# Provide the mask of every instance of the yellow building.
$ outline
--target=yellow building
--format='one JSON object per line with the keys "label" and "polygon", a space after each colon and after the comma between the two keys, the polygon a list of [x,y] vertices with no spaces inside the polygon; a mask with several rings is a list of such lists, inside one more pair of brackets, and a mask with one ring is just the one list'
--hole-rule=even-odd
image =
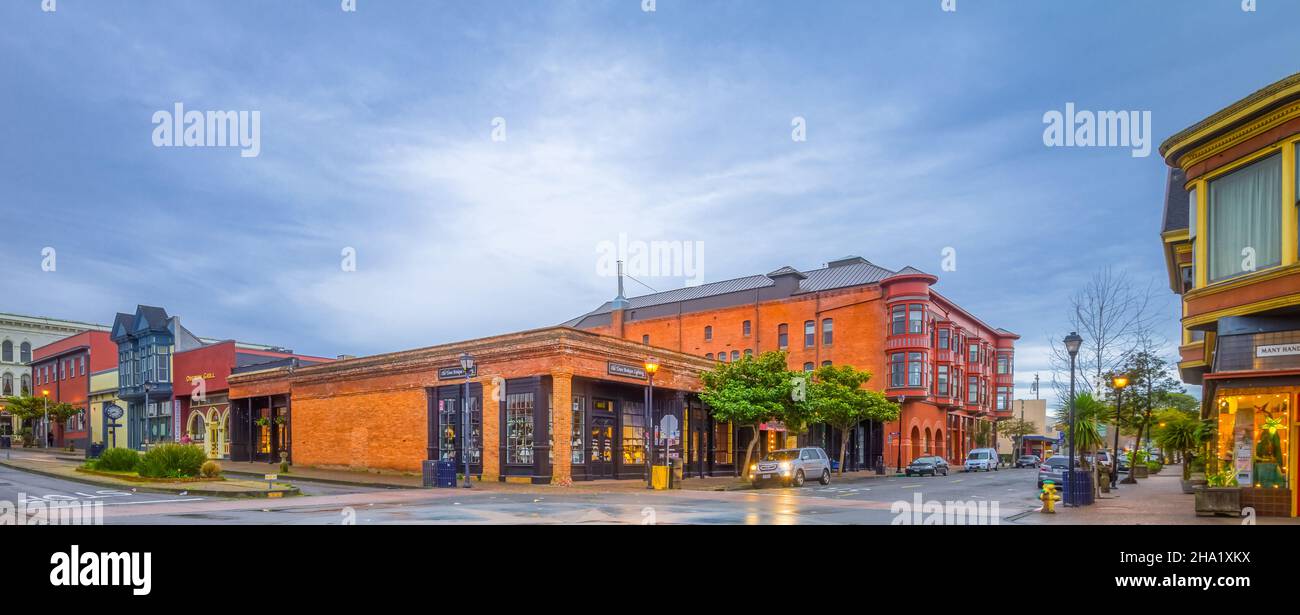
{"label": "yellow building", "polygon": [[1182,333],[1179,368],[1184,382],[1203,385],[1203,417],[1219,419],[1217,455],[1241,487],[1241,505],[1253,507],[1259,515],[1296,515],[1296,490],[1289,477],[1295,475],[1297,455],[1290,434],[1296,427],[1293,413],[1300,390],[1300,212],[1297,208],[1297,187],[1300,177],[1300,73],[1263,88],[1169,138],[1159,149],[1169,170],[1162,236],[1171,289],[1182,296]]}
{"label": "yellow building", "polygon": [[89,411],[90,442],[102,443],[107,447],[128,448],[128,426],[125,417],[116,421],[119,426],[111,430],[106,427],[111,422],[105,418],[103,410],[106,404],[113,404],[124,410],[128,407],[125,402],[117,397],[119,381],[117,368],[94,373],[90,380]]}

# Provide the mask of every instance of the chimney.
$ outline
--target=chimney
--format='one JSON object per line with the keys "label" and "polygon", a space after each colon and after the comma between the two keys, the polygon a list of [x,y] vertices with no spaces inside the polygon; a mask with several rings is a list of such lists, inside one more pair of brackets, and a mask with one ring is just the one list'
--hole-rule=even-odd
{"label": "chimney", "polygon": [[611,335],[622,338],[624,334],[624,311],[631,303],[624,297],[623,274],[623,261],[617,261],[617,285],[618,289],[616,297],[611,303]]}

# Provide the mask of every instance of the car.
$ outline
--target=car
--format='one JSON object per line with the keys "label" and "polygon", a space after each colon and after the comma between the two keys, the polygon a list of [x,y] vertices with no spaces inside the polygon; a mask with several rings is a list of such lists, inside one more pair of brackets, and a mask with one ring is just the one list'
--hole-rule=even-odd
{"label": "car", "polygon": [[1100,466],[1106,468],[1110,468],[1110,454],[1106,451],[1100,451],[1093,455],[1086,455],[1085,458],[1088,464]]}
{"label": "car", "polygon": [[949,465],[942,457],[936,456],[918,457],[910,463],[905,470],[905,475],[909,477],[914,475],[921,476],[928,474],[932,476],[942,475],[947,477],[949,469]]}
{"label": "car", "polygon": [[971,472],[980,470],[989,471],[994,471],[998,470],[999,458],[997,451],[991,448],[977,448],[970,451],[967,456],[964,466],[965,472]]}
{"label": "car", "polygon": [[1121,473],[1129,471],[1129,460],[1127,454],[1122,453],[1117,456],[1118,465],[1117,470]]}
{"label": "car", "polygon": [[[1064,471],[1069,465],[1069,458],[1064,455],[1054,455],[1045,461],[1039,467],[1037,479],[1038,488],[1042,488],[1045,480],[1051,480],[1059,488],[1064,486]],[[1081,469],[1081,460],[1076,458],[1074,464],[1075,469]]]}
{"label": "car", "polygon": [[1021,455],[1016,461],[1014,465],[1015,468],[1029,467],[1030,468],[1036,467],[1041,463],[1041,459],[1036,455],[1029,454],[1031,455]]}
{"label": "car", "polygon": [[813,477],[823,485],[830,485],[831,469],[830,459],[824,450],[819,447],[806,447],[794,449],[784,449],[769,452],[757,462],[751,465],[751,483],[756,489],[765,483],[774,482],[787,486],[801,487],[809,477]]}

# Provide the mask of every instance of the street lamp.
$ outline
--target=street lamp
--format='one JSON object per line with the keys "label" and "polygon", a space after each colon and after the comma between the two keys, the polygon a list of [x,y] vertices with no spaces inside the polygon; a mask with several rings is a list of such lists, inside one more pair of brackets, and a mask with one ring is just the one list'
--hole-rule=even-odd
{"label": "street lamp", "polygon": [[645,413],[646,417],[646,426],[643,432],[645,466],[647,489],[653,489],[651,466],[653,455],[651,436],[654,432],[653,415],[653,380],[660,364],[653,358],[646,358],[644,365],[648,378]]}
{"label": "street lamp", "polygon": [[42,446],[47,449],[50,437],[50,428],[48,414],[48,404],[50,392],[48,389],[43,389],[42,394],[44,401],[44,420],[42,434]]}
{"label": "street lamp", "polygon": [[[1111,484],[1113,489],[1117,486],[1119,441],[1120,429],[1120,415],[1122,407],[1122,391],[1129,383],[1129,377],[1125,374],[1116,374],[1112,376],[1112,385],[1116,392],[1116,405],[1115,426],[1114,445],[1112,452]],[[1126,484],[1134,484],[1136,481],[1132,479],[1132,467],[1130,464],[1130,470],[1129,477],[1123,482]]]}
{"label": "street lamp", "polygon": [[142,448],[148,450],[149,438],[150,422],[148,412],[150,401],[150,394],[157,386],[150,380],[146,380],[142,386],[144,393],[144,408],[142,408],[142,421],[143,425],[142,444]]}
{"label": "street lamp", "polygon": [[904,404],[907,395],[898,395],[898,403],[900,410],[898,434],[897,443],[898,441],[896,461],[896,473],[902,471],[901,458],[901,445],[904,426],[903,416]]}
{"label": "street lamp", "polygon": [[463,488],[472,488],[470,475],[471,427],[469,383],[471,374],[475,367],[475,360],[468,352],[462,352],[459,359],[464,378],[464,393],[462,401],[463,415],[462,438],[462,453],[464,460],[464,479]]}
{"label": "street lamp", "polygon": [[1074,437],[1075,433],[1075,367],[1077,354],[1083,340],[1076,332],[1072,332],[1062,340],[1070,357],[1069,421],[1069,446],[1068,465],[1065,473],[1068,498],[1065,505],[1074,505],[1077,500],[1077,489],[1072,488],[1074,477],[1075,447]]}

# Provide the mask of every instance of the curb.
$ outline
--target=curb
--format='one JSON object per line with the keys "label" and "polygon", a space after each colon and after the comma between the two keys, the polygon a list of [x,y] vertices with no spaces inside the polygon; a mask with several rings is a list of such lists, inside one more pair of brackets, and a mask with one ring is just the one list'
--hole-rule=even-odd
{"label": "curb", "polygon": [[86,475],[66,476],[62,474],[20,466],[4,461],[0,461],[1,466],[24,472],[57,479],[97,486],[120,489],[131,488],[139,492],[143,492],[178,495],[182,492],[192,496],[235,498],[269,498],[271,493],[280,493],[279,498],[285,495],[296,496],[302,494],[297,487],[291,487],[273,492],[262,491],[256,492],[235,492],[212,490],[163,487],[141,482],[138,487],[90,479],[93,475]]}
{"label": "curb", "polygon": [[[413,486],[396,485],[388,483],[377,483],[313,477],[295,474],[280,473],[277,480],[282,481],[290,481],[297,480],[307,482],[348,486],[355,486],[385,489],[418,489],[423,487],[411,485]],[[261,478],[265,474],[234,470],[222,470],[224,475]]]}

